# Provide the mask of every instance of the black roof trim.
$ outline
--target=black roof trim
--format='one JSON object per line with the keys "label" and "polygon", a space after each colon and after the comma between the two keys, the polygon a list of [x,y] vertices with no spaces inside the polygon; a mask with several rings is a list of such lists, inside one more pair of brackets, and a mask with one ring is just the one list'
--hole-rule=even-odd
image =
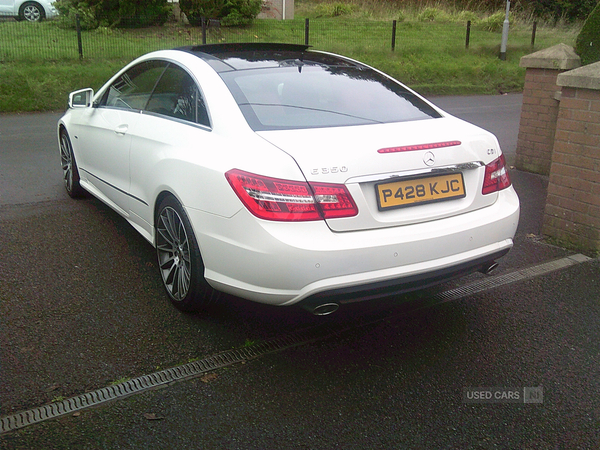
{"label": "black roof trim", "polygon": [[210,44],[180,47],[174,49],[196,53],[200,52],[212,55],[217,55],[222,53],[226,53],[244,51],[291,51],[304,52],[311,46],[300,44],[276,43],[225,43],[221,44]]}

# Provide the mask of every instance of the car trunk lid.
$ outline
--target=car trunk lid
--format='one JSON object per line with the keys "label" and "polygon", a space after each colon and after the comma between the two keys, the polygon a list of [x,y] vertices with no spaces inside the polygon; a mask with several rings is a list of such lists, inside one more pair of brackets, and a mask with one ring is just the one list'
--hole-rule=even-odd
{"label": "car trunk lid", "polygon": [[[327,219],[328,226],[335,231],[350,231],[407,225],[461,214],[490,205],[496,200],[496,194],[482,195],[481,188],[485,171],[484,165],[498,157],[500,153],[498,142],[491,133],[451,116],[441,118],[409,122],[346,127],[293,130],[261,131],[259,135],[294,158],[309,183],[329,183],[344,184],[350,192],[360,212],[354,217]],[[413,198],[402,199],[408,195]]]}

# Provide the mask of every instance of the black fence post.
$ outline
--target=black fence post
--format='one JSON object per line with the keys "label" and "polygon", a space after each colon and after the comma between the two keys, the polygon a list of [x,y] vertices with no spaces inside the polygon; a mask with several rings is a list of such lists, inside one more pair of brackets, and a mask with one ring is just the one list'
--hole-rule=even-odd
{"label": "black fence post", "polygon": [[392,51],[395,51],[396,39],[397,24],[397,20],[393,20],[392,33]]}
{"label": "black fence post", "polygon": [[78,44],[79,59],[83,59],[82,41],[81,34],[80,18],[79,14],[76,14],[75,19],[76,17],[76,28]]}
{"label": "black fence post", "polygon": [[467,24],[466,37],[465,48],[468,49],[470,44],[470,39],[471,25],[471,21],[469,20],[468,19]]}
{"label": "black fence post", "polygon": [[306,18],[305,21],[305,45],[309,45],[309,18]]}
{"label": "black fence post", "polygon": [[202,43],[204,46],[207,42],[207,19],[203,17],[201,17],[202,31]]}
{"label": "black fence post", "polygon": [[537,22],[535,22],[534,21],[533,26],[531,41],[531,49],[533,49],[535,45],[535,41],[537,28]]}

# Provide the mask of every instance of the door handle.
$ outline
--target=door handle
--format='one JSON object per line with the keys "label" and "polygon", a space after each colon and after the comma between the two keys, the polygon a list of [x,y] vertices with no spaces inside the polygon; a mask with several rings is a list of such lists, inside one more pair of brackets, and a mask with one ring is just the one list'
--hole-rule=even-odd
{"label": "door handle", "polygon": [[123,124],[118,126],[114,130],[116,134],[121,135],[125,135],[125,134],[128,130],[128,126],[127,124]]}

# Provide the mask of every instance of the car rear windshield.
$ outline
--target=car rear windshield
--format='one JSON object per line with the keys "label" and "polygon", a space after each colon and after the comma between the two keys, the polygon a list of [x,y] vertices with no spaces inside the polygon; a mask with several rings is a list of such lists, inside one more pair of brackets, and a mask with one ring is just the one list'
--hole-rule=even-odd
{"label": "car rear windshield", "polygon": [[400,122],[439,118],[439,113],[426,103],[398,83],[372,69],[360,67],[334,67],[295,61],[281,67],[224,72],[220,74],[230,89],[250,126],[257,131],[267,130],[346,126]]}

